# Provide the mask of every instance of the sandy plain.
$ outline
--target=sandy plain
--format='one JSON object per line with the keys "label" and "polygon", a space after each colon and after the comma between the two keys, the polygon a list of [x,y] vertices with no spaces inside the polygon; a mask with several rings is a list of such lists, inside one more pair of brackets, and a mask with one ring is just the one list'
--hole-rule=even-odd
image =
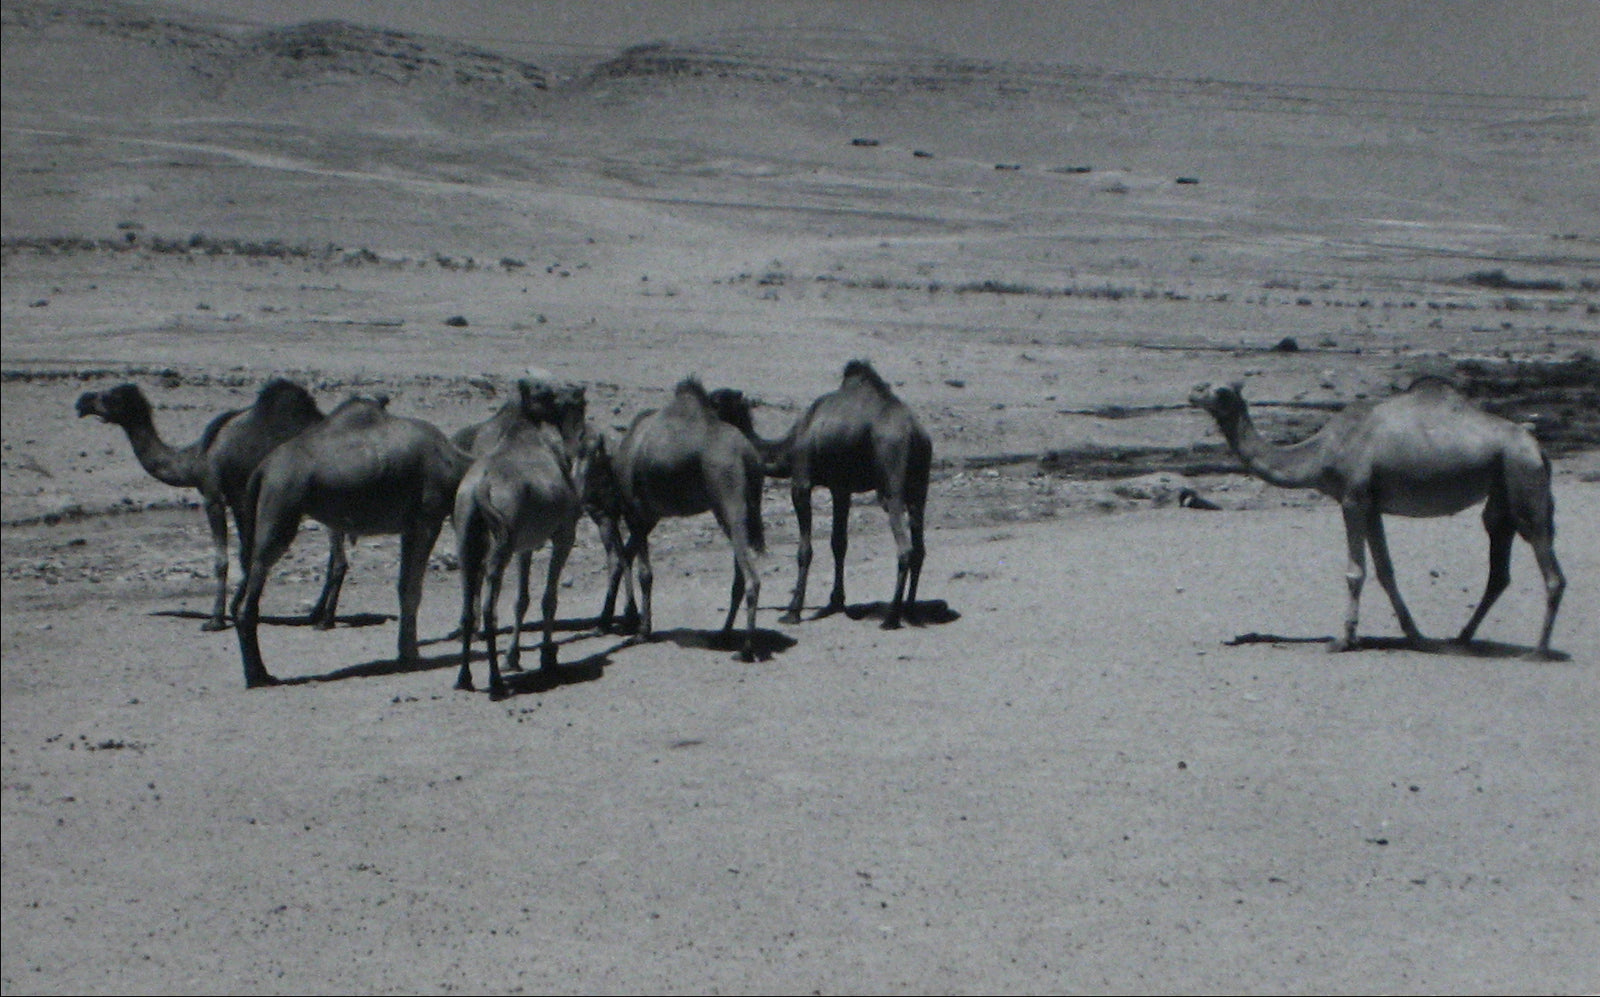
{"label": "sandy plain", "polygon": [[[1600,981],[1598,896],[1600,469],[1597,465],[1595,112],[1590,101],[1242,86],[967,63],[855,37],[707,38],[550,75],[452,43],[322,25],[275,34],[145,7],[5,4],[3,519],[3,988],[6,993],[366,992],[1593,992]],[[847,576],[856,617],[777,624],[793,576],[794,522],[785,487],[769,485],[761,619],[768,660],[741,665],[715,639],[731,565],[710,521],[669,523],[657,537],[659,642],[595,634],[603,558],[587,529],[566,575],[560,675],[518,675],[505,702],[452,691],[459,590],[448,531],[436,549],[423,606],[421,668],[394,664],[394,539],[361,539],[335,632],[288,625],[318,591],[322,545],[309,529],[268,586],[264,653],[285,687],[246,692],[233,634],[198,631],[211,594],[209,543],[193,498],[146,477],[116,429],[73,415],[78,393],[132,380],[151,396],[162,435],[182,444],[276,373],[305,382],[327,410],[352,390],[388,392],[392,409],[453,429],[488,415],[530,364],[587,385],[595,422],[615,431],[689,373],[754,395],[758,430],[776,436],[857,355],[877,364],[935,437],[924,625],[889,633],[874,624],[892,582],[893,552],[881,511],[858,505]],[[1361,652],[1325,654],[1342,609],[1343,532],[1331,502],[1238,475],[1207,418],[1183,404],[1194,382],[1239,377],[1277,439],[1307,435],[1334,403],[1387,393],[1430,371],[1475,384],[1486,402],[1536,424],[1555,458],[1558,549],[1570,583],[1551,662],[1528,662],[1543,596],[1525,547],[1477,645],[1403,648],[1381,591],[1368,586]],[[1487,555],[1475,515],[1390,525],[1401,585],[1426,634],[1451,635],[1476,603]],[[1185,483],[1222,508],[1208,513],[1175,504]]]}

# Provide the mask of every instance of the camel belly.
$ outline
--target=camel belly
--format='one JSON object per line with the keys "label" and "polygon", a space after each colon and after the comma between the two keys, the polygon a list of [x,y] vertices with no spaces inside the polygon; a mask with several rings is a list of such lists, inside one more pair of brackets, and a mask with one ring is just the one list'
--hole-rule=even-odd
{"label": "camel belly", "polygon": [[1487,473],[1472,473],[1426,477],[1387,477],[1377,474],[1372,484],[1372,491],[1379,509],[1386,514],[1410,517],[1435,517],[1452,515],[1480,503],[1488,494],[1491,479]]}

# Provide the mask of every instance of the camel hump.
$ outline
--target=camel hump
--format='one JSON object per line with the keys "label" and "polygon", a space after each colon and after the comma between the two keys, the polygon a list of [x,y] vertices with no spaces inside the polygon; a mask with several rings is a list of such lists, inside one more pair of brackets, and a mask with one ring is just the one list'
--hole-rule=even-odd
{"label": "camel hump", "polygon": [[842,387],[854,383],[865,385],[884,395],[891,395],[893,391],[867,360],[858,358],[848,361],[844,368],[841,380]]}
{"label": "camel hump", "polygon": [[1423,374],[1414,379],[1406,389],[1407,394],[1434,394],[1464,396],[1459,386],[1453,381],[1443,376],[1436,374]]}
{"label": "camel hump", "polygon": [[372,424],[386,417],[387,398],[379,399],[362,396],[351,396],[335,408],[328,418],[328,422],[340,426],[356,426]]}
{"label": "camel hump", "polygon": [[272,378],[258,392],[255,409],[268,419],[299,422],[320,421],[322,414],[310,392],[302,386],[285,378]]}
{"label": "camel hump", "polygon": [[675,386],[673,399],[667,407],[676,415],[686,415],[700,413],[713,420],[717,418],[715,407],[710,396],[698,377],[692,375],[683,379]]}

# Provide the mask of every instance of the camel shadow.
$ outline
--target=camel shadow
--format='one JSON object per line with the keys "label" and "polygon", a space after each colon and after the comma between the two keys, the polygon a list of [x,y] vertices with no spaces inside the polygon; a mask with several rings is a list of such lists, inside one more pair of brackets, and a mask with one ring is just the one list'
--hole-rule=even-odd
{"label": "camel shadow", "polygon": [[[394,615],[379,613],[339,614],[335,619],[335,626],[357,628],[381,625],[398,619]],[[259,623],[265,625],[296,627],[310,627],[314,625],[308,615],[302,614],[297,616],[265,615],[259,617]],[[194,610],[155,610],[148,615],[186,619],[210,620],[210,614]],[[226,623],[225,629],[233,629],[234,622],[230,619]]]}
{"label": "camel shadow", "polygon": [[[902,623],[906,626],[944,625],[960,620],[961,614],[941,599],[919,601],[913,605],[904,607],[902,613]],[[891,604],[885,600],[847,605],[841,612],[852,621],[875,620],[882,622],[888,618]],[[820,608],[811,615],[804,618],[806,622],[820,620],[839,614],[837,610],[832,612]]]}
{"label": "camel shadow", "polygon": [[[1511,659],[1536,659],[1535,648],[1493,641],[1475,640],[1463,643],[1453,639],[1429,638],[1416,642],[1402,636],[1360,636],[1351,651],[1404,651],[1437,656],[1504,660]],[[1283,644],[1331,644],[1334,638],[1330,636],[1289,636],[1267,633],[1248,632],[1223,642],[1224,646],[1239,646],[1258,643]],[[1571,661],[1571,654],[1552,650],[1547,660],[1553,662]]]}
{"label": "camel shadow", "polygon": [[[601,633],[596,619],[592,617],[582,618],[556,619],[553,623],[552,629],[557,632],[571,633],[577,635],[566,640],[557,640],[558,644]],[[419,639],[419,646],[450,642],[459,642],[462,636],[458,627],[449,633],[438,637],[423,639]],[[535,620],[526,622],[522,628],[525,639],[530,634],[537,638],[542,629],[542,622]],[[496,628],[496,635],[508,638],[515,630],[514,625],[508,624]],[[475,635],[475,640],[482,640],[482,634]]]}
{"label": "camel shadow", "polygon": [[[544,692],[560,686],[594,681],[602,677],[605,667],[611,663],[611,653],[627,645],[626,641],[576,661],[559,663],[552,669],[535,668],[525,671],[505,671],[502,676],[510,695]],[[323,674],[298,676],[281,680],[282,685],[298,685],[359,678],[399,675],[459,667],[461,660],[460,651],[452,651],[419,657],[416,661],[406,662],[391,658],[374,660],[343,667]],[[539,647],[535,644],[523,647],[523,653],[537,661]],[[475,663],[487,662],[487,652],[474,651],[470,660]],[[443,638],[437,638],[426,643],[439,643]]]}
{"label": "camel shadow", "polygon": [[[735,653],[743,650],[745,631],[741,629],[731,630],[696,630],[685,628],[666,630],[656,629],[648,639],[635,635],[627,638],[625,646],[664,642],[670,642],[689,650],[708,650]],[[752,653],[756,660],[767,660],[796,646],[799,641],[779,631],[757,628],[752,639]]]}
{"label": "camel shadow", "polygon": [[360,678],[407,674],[460,666],[460,653],[446,653],[427,656],[420,656],[414,661],[404,661],[392,658],[374,660],[344,667],[316,675],[305,675],[281,679],[280,684],[287,686]]}

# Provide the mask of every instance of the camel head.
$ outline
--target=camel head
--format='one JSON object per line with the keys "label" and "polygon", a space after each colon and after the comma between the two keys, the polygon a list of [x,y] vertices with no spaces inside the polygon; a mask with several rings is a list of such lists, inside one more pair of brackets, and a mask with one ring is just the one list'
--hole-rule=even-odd
{"label": "camel head", "polygon": [[91,415],[98,416],[103,422],[124,426],[151,422],[151,407],[141,390],[134,384],[124,383],[102,392],[87,392],[80,396],[76,403],[76,410],[80,418]]}
{"label": "camel head", "polygon": [[579,449],[574,476],[580,482],[583,507],[593,517],[615,516],[620,514],[621,494],[606,437],[602,432],[589,432],[586,427],[585,435]]}
{"label": "camel head", "polygon": [[1246,414],[1247,406],[1242,393],[1244,383],[1236,381],[1226,385],[1212,385],[1208,383],[1196,386],[1189,395],[1190,404],[1209,412],[1222,427],[1235,424]]}
{"label": "camel head", "polygon": [[586,406],[585,389],[582,385],[563,384],[535,378],[522,378],[517,382],[521,409],[525,418],[533,422],[547,424],[556,428],[569,448],[576,451],[581,447],[586,430]]}
{"label": "camel head", "polygon": [[708,398],[711,406],[719,419],[738,429],[747,436],[754,436],[754,430],[751,403],[740,390],[729,388],[719,388],[709,393]]}

